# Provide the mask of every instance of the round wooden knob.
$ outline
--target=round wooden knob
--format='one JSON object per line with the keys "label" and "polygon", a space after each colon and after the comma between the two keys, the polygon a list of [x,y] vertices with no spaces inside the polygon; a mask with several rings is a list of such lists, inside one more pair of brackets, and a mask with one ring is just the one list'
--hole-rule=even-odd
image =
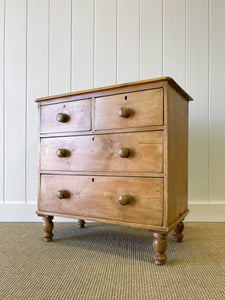
{"label": "round wooden knob", "polygon": [[128,195],[123,195],[119,196],[119,199],[118,200],[121,205],[126,205],[130,203],[131,197]]}
{"label": "round wooden knob", "polygon": [[57,196],[59,199],[63,199],[71,197],[70,196],[70,192],[66,190],[60,190],[57,192]]}
{"label": "round wooden knob", "polygon": [[126,118],[129,117],[129,109],[126,107],[122,107],[118,110],[120,111],[118,112],[120,117]]}
{"label": "round wooden knob", "polygon": [[60,148],[56,151],[58,152],[56,153],[58,157],[63,158],[61,157],[65,157],[69,155],[69,151],[65,149]]}
{"label": "round wooden knob", "polygon": [[69,115],[62,113],[58,113],[56,117],[57,121],[60,122],[64,123],[68,121],[69,119]]}
{"label": "round wooden knob", "polygon": [[121,148],[119,151],[119,155],[122,159],[123,158],[129,157],[130,151],[128,148]]}

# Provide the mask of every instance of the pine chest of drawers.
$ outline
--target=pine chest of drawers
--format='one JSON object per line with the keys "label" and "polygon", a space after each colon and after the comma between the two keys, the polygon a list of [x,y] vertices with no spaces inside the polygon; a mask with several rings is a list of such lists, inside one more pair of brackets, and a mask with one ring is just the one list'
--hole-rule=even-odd
{"label": "pine chest of drawers", "polygon": [[187,200],[188,178],[188,104],[191,98],[172,78],[164,77],[154,79],[60,95],[36,99],[39,103],[40,119],[39,194],[37,215],[44,217],[44,241],[52,241],[53,216],[60,216],[79,219],[80,228],[84,227],[85,220],[90,220],[149,229],[153,233],[154,263],[159,265],[164,264],[166,259],[167,237],[170,230],[174,229],[173,237],[175,241],[180,242],[183,237],[183,220],[188,212]]}

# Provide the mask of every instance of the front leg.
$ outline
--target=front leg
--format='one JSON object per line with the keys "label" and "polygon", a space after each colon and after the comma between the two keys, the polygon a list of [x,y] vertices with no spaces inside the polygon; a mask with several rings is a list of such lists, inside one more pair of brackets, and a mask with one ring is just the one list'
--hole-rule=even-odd
{"label": "front leg", "polygon": [[80,228],[84,228],[84,226],[86,222],[84,220],[80,219],[78,219],[78,222],[77,222]]}
{"label": "front leg", "polygon": [[45,241],[48,242],[52,241],[52,237],[53,235],[52,231],[54,227],[54,223],[52,222],[53,218],[53,216],[44,216],[43,219],[44,220],[43,227],[44,232],[43,236]]}
{"label": "front leg", "polygon": [[183,221],[182,221],[176,225],[174,229],[173,238],[174,241],[177,242],[182,242],[183,236],[182,231],[183,233],[184,227]]}
{"label": "front leg", "polygon": [[153,234],[154,238],[153,243],[153,248],[155,252],[153,256],[154,264],[157,265],[161,265],[165,264],[167,257],[165,253],[165,252],[167,248],[167,234],[163,234],[155,232]]}

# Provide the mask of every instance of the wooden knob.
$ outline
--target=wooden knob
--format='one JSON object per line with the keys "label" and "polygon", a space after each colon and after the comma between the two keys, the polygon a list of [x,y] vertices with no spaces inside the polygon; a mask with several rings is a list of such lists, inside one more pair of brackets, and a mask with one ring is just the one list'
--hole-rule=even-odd
{"label": "wooden knob", "polygon": [[120,117],[127,118],[129,117],[129,109],[126,107],[122,107],[118,110],[120,111],[118,112]]}
{"label": "wooden knob", "polygon": [[130,203],[131,197],[128,195],[123,195],[119,196],[119,199],[118,200],[121,205],[126,205]]}
{"label": "wooden knob", "polygon": [[57,196],[59,199],[63,199],[71,197],[70,196],[70,192],[66,190],[60,190],[57,192]]}
{"label": "wooden knob", "polygon": [[57,151],[57,153],[56,153],[58,157],[62,158],[63,157],[69,156],[69,154],[70,152],[66,149],[59,148]]}
{"label": "wooden knob", "polygon": [[56,117],[57,121],[60,122],[64,123],[68,121],[69,119],[69,115],[62,113],[58,113]]}
{"label": "wooden knob", "polygon": [[129,157],[130,151],[128,148],[121,148],[119,151],[119,155],[122,159],[123,158]]}

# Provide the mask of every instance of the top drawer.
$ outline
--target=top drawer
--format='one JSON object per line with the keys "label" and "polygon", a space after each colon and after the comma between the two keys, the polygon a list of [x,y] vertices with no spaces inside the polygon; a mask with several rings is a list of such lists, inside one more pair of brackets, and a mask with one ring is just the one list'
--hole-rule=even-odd
{"label": "top drawer", "polygon": [[163,125],[163,88],[142,91],[110,96],[95,98],[95,130],[108,129],[116,129],[123,128],[140,127],[156,125]]}
{"label": "top drawer", "polygon": [[87,131],[91,129],[91,98],[86,100],[68,102],[56,104],[45,105],[41,106],[40,111],[41,114],[40,119],[40,129],[41,133],[65,132],[78,131]]}

